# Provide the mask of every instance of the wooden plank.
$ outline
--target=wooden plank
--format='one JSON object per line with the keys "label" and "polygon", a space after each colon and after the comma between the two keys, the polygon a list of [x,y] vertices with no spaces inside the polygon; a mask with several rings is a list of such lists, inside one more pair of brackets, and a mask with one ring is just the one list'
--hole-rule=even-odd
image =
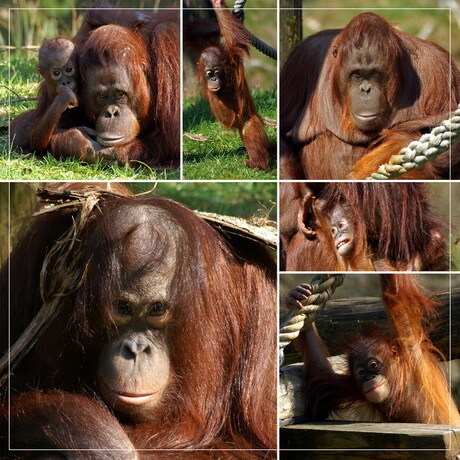
{"label": "wooden plank", "polygon": [[345,451],[341,450],[329,451],[280,451],[280,460],[428,460],[459,460],[460,457],[455,456],[451,456],[445,452],[420,450],[421,451],[368,451],[364,450],[360,451]]}
{"label": "wooden plank", "polygon": [[[338,458],[345,460],[362,458],[373,459],[427,459],[433,460],[440,459],[450,459],[460,451],[459,439],[460,435],[460,427],[451,427],[444,425],[436,425],[401,423],[380,423],[328,421],[304,424],[292,425],[280,428],[280,447],[283,451],[280,459],[309,459]],[[304,452],[288,452],[284,449],[339,449],[341,452],[309,452],[307,457]],[[353,452],[343,452],[342,449],[353,449]],[[405,452],[398,452],[399,448]],[[372,449],[376,451],[368,452]]]}

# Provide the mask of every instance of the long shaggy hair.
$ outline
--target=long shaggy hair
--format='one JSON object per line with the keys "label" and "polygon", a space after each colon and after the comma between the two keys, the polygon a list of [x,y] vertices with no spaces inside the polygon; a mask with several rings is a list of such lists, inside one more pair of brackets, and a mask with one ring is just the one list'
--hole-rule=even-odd
{"label": "long shaggy hair", "polygon": [[[273,269],[237,253],[218,232],[184,206],[168,199],[125,196],[116,196],[99,202],[90,215],[81,237],[83,255],[81,262],[82,283],[78,290],[63,299],[64,306],[33,348],[15,370],[15,375],[26,387],[40,390],[58,389],[79,394],[98,393],[94,381],[94,368],[100,348],[108,336],[110,303],[120,286],[123,269],[120,262],[124,241],[135,229],[140,220],[129,218],[146,208],[153,209],[158,218],[147,222],[152,245],[141,251],[151,267],[160,265],[166,253],[174,244],[180,256],[175,262],[171,301],[173,319],[166,329],[168,348],[174,375],[173,384],[160,408],[155,408],[149,423],[133,425],[128,428],[130,438],[137,448],[198,448],[227,447],[252,448],[276,448],[276,320],[275,279],[269,276]],[[10,257],[10,284],[8,288],[8,264],[1,271],[2,303],[1,332],[3,351],[7,349],[8,296],[10,292],[11,342],[16,340],[42,306],[38,285],[44,256],[72,223],[77,211],[67,208],[58,209],[31,217]],[[127,217],[121,229],[113,227],[113,217],[122,213]],[[22,392],[21,387],[12,380],[12,392]]]}

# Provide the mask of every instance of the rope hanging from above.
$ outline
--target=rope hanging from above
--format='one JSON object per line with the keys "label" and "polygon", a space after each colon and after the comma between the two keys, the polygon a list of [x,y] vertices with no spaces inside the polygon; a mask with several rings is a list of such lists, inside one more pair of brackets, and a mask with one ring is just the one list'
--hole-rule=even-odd
{"label": "rope hanging from above", "polygon": [[433,161],[441,154],[449,149],[452,145],[460,140],[460,104],[450,118],[441,122],[440,126],[433,128],[430,133],[422,135],[418,141],[413,141],[406,147],[400,150],[399,154],[391,156],[389,163],[381,165],[376,173],[372,174],[367,180],[386,180],[398,177],[414,169],[421,167],[428,161]]}
{"label": "rope hanging from above", "polygon": [[311,282],[312,292],[308,299],[302,302],[303,308],[299,309],[293,309],[284,321],[280,329],[279,342],[280,367],[284,360],[284,355],[283,350],[291,341],[298,337],[300,331],[308,325],[314,322],[315,318],[315,313],[325,305],[337,288],[343,283],[344,275],[334,274],[335,275],[323,274],[314,276]]}
{"label": "rope hanging from above", "polygon": [[[269,45],[251,33],[252,39],[252,45],[258,50],[267,56],[274,60],[277,60],[277,51]],[[242,22],[244,21],[244,12],[243,8],[247,0],[235,0],[234,7],[232,11],[233,15]]]}

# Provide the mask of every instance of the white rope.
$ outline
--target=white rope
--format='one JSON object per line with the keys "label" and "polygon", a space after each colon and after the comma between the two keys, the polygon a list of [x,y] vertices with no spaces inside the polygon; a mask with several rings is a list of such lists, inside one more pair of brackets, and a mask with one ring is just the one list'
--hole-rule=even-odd
{"label": "white rope", "polygon": [[279,342],[280,361],[282,362],[283,358],[283,350],[291,341],[298,337],[301,330],[308,325],[314,322],[316,310],[322,309],[334,292],[336,288],[342,284],[344,279],[344,275],[329,275],[315,275],[310,283],[312,287],[312,294],[306,300],[302,302],[303,307],[300,309],[293,309],[284,321],[280,329]]}
{"label": "white rope", "polygon": [[443,121],[429,133],[422,135],[418,141],[413,141],[406,147],[400,150],[398,154],[391,157],[388,163],[380,166],[377,172],[368,177],[367,180],[386,180],[398,177],[414,169],[421,167],[428,161],[433,161],[441,154],[449,149],[451,145],[460,140],[460,104],[453,114],[451,118]]}
{"label": "white rope", "polygon": [[[253,34],[251,32],[252,40],[252,45],[258,50],[267,56],[274,60],[277,60],[277,51],[272,47]],[[247,0],[235,0],[234,7],[232,11],[233,15],[242,22],[244,21],[244,11],[243,9]]]}

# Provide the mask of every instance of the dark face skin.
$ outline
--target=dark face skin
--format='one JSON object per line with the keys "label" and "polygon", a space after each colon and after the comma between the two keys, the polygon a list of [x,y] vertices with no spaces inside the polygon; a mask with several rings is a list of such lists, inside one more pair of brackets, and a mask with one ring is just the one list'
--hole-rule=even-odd
{"label": "dark face skin", "polygon": [[218,49],[211,48],[204,51],[200,57],[200,59],[204,67],[204,76],[206,80],[207,86],[209,91],[214,92],[219,92],[223,88],[224,84],[224,75],[223,68],[221,64],[221,58]]}
{"label": "dark face skin", "polygon": [[330,216],[330,222],[334,244],[337,254],[343,257],[352,257],[354,250],[354,226],[347,215],[345,208],[340,205],[336,205],[333,209]]}
{"label": "dark face skin", "polygon": [[387,82],[389,69],[382,52],[370,43],[366,43],[360,48],[355,48],[343,58],[339,76],[339,88],[344,102],[348,99],[351,119],[356,128],[364,132],[379,131],[387,125],[390,113],[390,106],[385,93],[385,86]]}
{"label": "dark face skin", "polygon": [[[151,265],[152,255],[148,248],[152,246],[152,234],[148,223],[153,219],[160,219],[164,222],[169,217],[156,214],[152,215],[151,209],[144,212],[143,208],[137,208],[137,213],[135,217],[139,222],[124,240],[121,261],[123,272],[121,291],[112,299],[110,315],[113,325],[112,338],[102,349],[99,356],[97,375],[97,382],[102,397],[109,407],[135,421],[144,421],[150,419],[152,411],[160,402],[171,382],[170,353],[166,339],[166,329],[172,318],[170,299],[170,291],[174,276],[174,265],[178,255],[174,242],[168,246],[166,257],[159,266]],[[130,220],[126,213],[121,213],[114,217],[114,224],[123,229],[123,219]]]}
{"label": "dark face skin", "polygon": [[39,68],[40,72],[47,82],[54,90],[56,95],[66,88],[76,91],[77,87],[76,80],[78,75],[76,61],[76,50],[74,44],[69,40],[59,38],[46,41],[40,49],[39,56]]}
{"label": "dark face skin", "polygon": [[383,364],[379,357],[367,356],[363,356],[356,360],[353,366],[352,372],[355,380],[360,387],[365,398],[372,404],[382,404],[390,397],[390,389],[388,381],[384,375],[382,374]]}
{"label": "dark face skin", "polygon": [[134,139],[138,135],[140,128],[133,101],[132,84],[126,66],[107,65],[103,67],[92,67],[86,70],[85,75],[86,84],[84,90],[84,95],[86,102],[85,106],[90,115],[95,118],[96,139],[102,145],[107,147],[126,144]]}

